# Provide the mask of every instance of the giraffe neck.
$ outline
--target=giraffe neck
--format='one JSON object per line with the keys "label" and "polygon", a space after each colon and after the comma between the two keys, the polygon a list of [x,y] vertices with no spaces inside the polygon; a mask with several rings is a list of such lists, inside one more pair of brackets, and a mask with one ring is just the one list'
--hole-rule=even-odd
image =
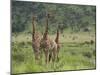
{"label": "giraffe neck", "polygon": [[46,39],[48,34],[48,17],[47,15],[46,22],[45,33],[44,32],[43,38]]}
{"label": "giraffe neck", "polygon": [[59,29],[57,29],[57,32],[55,42],[58,43],[59,43]]}
{"label": "giraffe neck", "polygon": [[35,23],[34,18],[33,16],[32,27],[33,31],[32,34],[33,40],[35,37],[35,25],[34,21]]}

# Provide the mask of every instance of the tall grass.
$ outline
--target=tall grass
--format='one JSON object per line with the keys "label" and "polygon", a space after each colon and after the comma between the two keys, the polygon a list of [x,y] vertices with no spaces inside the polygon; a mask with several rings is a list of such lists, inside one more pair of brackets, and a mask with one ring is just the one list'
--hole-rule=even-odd
{"label": "tall grass", "polygon": [[[47,66],[44,61],[45,60],[44,55],[43,53],[43,55],[42,62],[39,64],[35,63],[34,54],[34,52],[32,48],[31,35],[32,34],[26,33],[21,33],[17,35],[14,34],[12,37],[12,73],[14,74],[19,73],[36,72],[41,72],[56,71],[71,70],[88,69],[95,69],[95,57],[96,59],[95,55],[95,34],[93,33],[82,32],[78,33],[71,33],[73,34],[65,32],[62,34],[60,34],[60,38],[61,48],[59,54],[59,61],[52,63],[54,62],[50,62]],[[50,35],[50,36],[53,40],[55,37],[55,35]],[[94,42],[94,43],[91,43],[91,39]]]}

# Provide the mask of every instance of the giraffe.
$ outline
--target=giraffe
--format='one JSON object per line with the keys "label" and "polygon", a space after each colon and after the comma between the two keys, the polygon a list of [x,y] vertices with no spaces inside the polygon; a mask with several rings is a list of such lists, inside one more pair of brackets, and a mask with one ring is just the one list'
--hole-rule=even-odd
{"label": "giraffe", "polygon": [[37,32],[36,32],[35,28],[36,30],[35,25],[35,18],[37,17],[33,16],[32,21],[32,30],[33,28],[32,37],[32,47],[34,52],[35,58],[35,59],[37,62],[40,58],[40,45],[41,35]]}
{"label": "giraffe", "polygon": [[57,45],[57,60],[59,60],[58,54],[59,54],[60,45],[59,40],[59,27],[58,25],[56,36],[55,41]]}
{"label": "giraffe", "polygon": [[55,41],[56,40],[53,40],[49,37],[48,32],[48,20],[50,16],[50,14],[47,14],[46,17],[46,22],[45,31],[41,40],[40,45],[41,49],[43,49],[45,56],[45,61],[47,65],[49,61],[49,57],[51,54],[52,59],[55,60],[56,53],[55,53],[57,50],[57,45]]}
{"label": "giraffe", "polygon": [[[55,43],[56,41],[57,49],[56,50],[52,50],[51,54],[49,54],[49,61],[52,59],[54,62],[55,60],[59,61],[59,57],[58,56],[60,47],[59,38],[59,26],[58,26],[56,34]],[[53,57],[54,57],[54,58],[53,59]]]}

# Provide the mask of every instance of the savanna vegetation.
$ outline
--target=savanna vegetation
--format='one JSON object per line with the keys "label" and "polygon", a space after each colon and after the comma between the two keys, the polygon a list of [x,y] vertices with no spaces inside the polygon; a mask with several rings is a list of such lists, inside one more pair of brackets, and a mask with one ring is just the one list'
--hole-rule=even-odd
{"label": "savanna vegetation", "polygon": [[[95,46],[96,44],[95,37],[96,31],[95,33],[96,21],[96,7],[94,6],[80,5],[62,4],[45,3],[33,2],[16,1],[12,1],[12,44],[11,48],[12,64],[12,72],[13,74],[20,73],[40,72],[59,71],[76,70],[91,69],[95,69],[96,67],[95,58],[96,60],[96,50]],[[43,57],[40,64],[35,63],[34,54],[34,52],[32,48],[32,17],[33,15],[37,16],[37,19],[35,23],[36,25],[36,30],[43,34],[45,25],[45,16],[46,12],[48,12],[53,15],[52,16],[49,21],[49,34],[52,39],[55,39],[56,35],[57,26],[59,25],[60,27],[60,42],[61,46],[59,54],[59,61],[53,63],[51,62],[46,66],[45,61],[44,63],[45,58],[43,53]]]}

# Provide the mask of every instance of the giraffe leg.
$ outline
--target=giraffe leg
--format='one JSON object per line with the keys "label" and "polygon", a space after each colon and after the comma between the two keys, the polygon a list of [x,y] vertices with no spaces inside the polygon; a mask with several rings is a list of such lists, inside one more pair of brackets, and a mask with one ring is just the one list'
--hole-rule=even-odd
{"label": "giraffe leg", "polygon": [[38,64],[39,63],[40,55],[40,51],[37,49],[38,50],[34,51],[35,57],[35,63]]}
{"label": "giraffe leg", "polygon": [[52,56],[52,61],[54,62],[56,57],[56,53],[57,52],[53,51]]}
{"label": "giraffe leg", "polygon": [[57,51],[57,61],[59,61],[59,48]]}
{"label": "giraffe leg", "polygon": [[43,51],[44,50],[40,49],[40,53],[38,54],[40,54],[39,59],[40,59],[40,63],[42,63]]}
{"label": "giraffe leg", "polygon": [[49,58],[49,52],[46,48],[45,51],[45,60],[46,64],[48,64]]}

